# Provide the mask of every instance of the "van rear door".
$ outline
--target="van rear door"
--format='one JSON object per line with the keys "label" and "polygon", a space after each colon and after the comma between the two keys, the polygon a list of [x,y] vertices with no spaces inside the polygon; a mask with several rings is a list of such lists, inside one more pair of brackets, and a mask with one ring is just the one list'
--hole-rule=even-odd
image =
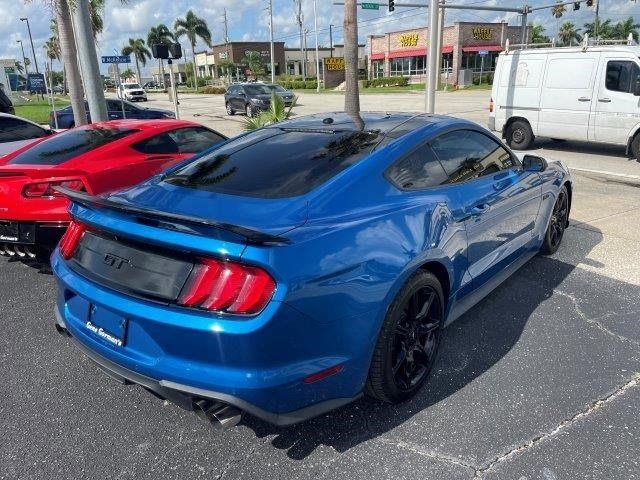
{"label": "van rear door", "polygon": [[538,135],[554,138],[587,141],[589,137],[589,123],[594,93],[594,86],[598,68],[600,52],[573,52],[572,53],[550,54],[548,59],[547,68],[542,91],[540,118],[538,130]]}
{"label": "van rear door", "polygon": [[640,63],[637,59],[611,52],[603,54],[597,85],[595,90],[596,94],[590,139],[594,141],[626,145],[629,135],[640,122],[640,98],[633,95],[633,91],[636,80],[640,74]]}

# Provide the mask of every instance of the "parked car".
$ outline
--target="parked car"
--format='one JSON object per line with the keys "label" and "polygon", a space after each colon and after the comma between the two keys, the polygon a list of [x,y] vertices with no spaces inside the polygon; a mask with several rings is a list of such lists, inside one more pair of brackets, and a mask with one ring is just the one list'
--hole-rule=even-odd
{"label": "parked car", "polygon": [[264,84],[271,92],[275,92],[278,95],[283,99],[284,103],[287,107],[291,106],[293,102],[295,97],[294,93],[277,84]]}
{"label": "parked car", "polygon": [[46,129],[35,123],[17,116],[4,113],[0,113],[0,164],[2,157],[32,143],[37,139],[49,136],[53,133],[51,129]]}
{"label": "parked car", "polygon": [[56,94],[60,94],[64,93],[64,87],[61,85],[54,85],[52,91]]}
{"label": "parked car", "polygon": [[118,98],[134,102],[135,101],[147,101],[146,93],[142,87],[137,83],[125,83],[118,86],[117,91]]}
{"label": "parked car", "polygon": [[135,184],[224,140],[223,135],[195,123],[175,120],[159,121],[121,120],[91,124],[66,131],[28,146],[0,159],[1,196],[0,221],[0,255],[34,256],[40,251],[47,254],[56,244],[69,223],[68,201],[53,189],[58,185],[95,195]]}
{"label": "parked car", "polygon": [[184,164],[131,188],[103,197],[67,190],[74,220],[51,260],[60,290],[57,302],[57,330],[69,334],[83,351],[114,377],[136,383],[168,399],[231,425],[243,410],[276,425],[294,424],[350,402],[364,394],[393,404],[411,397],[424,385],[437,352],[443,326],[460,316],[538,252],[551,253],[558,249],[567,224],[572,192],[571,178],[565,165],[529,155],[521,160],[487,130],[469,121],[440,116],[402,113],[366,113],[362,129],[342,112],[298,118],[240,135]]}
{"label": "parked car", "polygon": [[560,140],[575,140],[623,145],[636,158],[640,158],[640,46],[609,46],[521,50],[501,53],[497,61],[490,108],[489,129],[499,131],[513,149],[528,150],[536,137],[547,137]]}
{"label": "parked car", "polygon": [[[108,114],[110,120],[121,119],[143,119],[147,120],[168,119],[174,119],[176,115],[172,111],[161,109],[144,107],[140,107],[124,100],[110,99],[106,99]],[[58,129],[74,128],[75,122],[72,108],[70,105],[55,112],[58,119]],[[50,113],[49,127],[56,128],[53,113]],[[85,101],[85,107],[87,111],[87,118],[89,122],[91,121],[89,111],[88,103]]]}
{"label": "parked car", "polygon": [[152,90],[165,89],[164,85],[161,84],[155,81],[149,81],[144,84],[143,87],[146,90]]}
{"label": "parked car", "polygon": [[12,102],[10,98],[9,98],[4,90],[5,87],[4,84],[0,83],[0,113],[15,114],[15,110]]}
{"label": "parked car", "polygon": [[229,87],[224,95],[226,110],[228,115],[233,115],[237,112],[244,112],[247,116],[251,117],[262,111],[268,110],[271,102],[271,90],[263,84],[257,83],[240,83],[233,84]]}

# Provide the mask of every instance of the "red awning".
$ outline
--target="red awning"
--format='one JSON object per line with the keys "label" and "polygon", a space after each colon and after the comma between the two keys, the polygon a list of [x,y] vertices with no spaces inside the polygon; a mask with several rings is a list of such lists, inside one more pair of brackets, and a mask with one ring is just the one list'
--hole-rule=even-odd
{"label": "red awning", "polygon": [[400,58],[418,56],[427,56],[427,50],[428,49],[424,48],[396,50],[389,53],[388,58]]}
{"label": "red awning", "polygon": [[385,54],[383,53],[376,53],[370,55],[370,59],[373,61],[374,60],[382,60],[385,58]]}
{"label": "red awning", "polygon": [[444,45],[441,50],[441,53],[444,54],[448,54],[453,53],[453,45]]}
{"label": "red awning", "polygon": [[463,52],[473,52],[488,51],[493,52],[498,51],[498,52],[503,50],[503,47],[500,45],[481,45],[477,46],[463,46],[462,49]]}

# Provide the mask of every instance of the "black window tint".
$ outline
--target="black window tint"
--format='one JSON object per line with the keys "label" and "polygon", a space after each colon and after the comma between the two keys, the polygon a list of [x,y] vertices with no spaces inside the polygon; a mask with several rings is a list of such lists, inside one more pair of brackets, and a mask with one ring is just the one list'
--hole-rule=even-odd
{"label": "black window tint", "polygon": [[270,94],[271,92],[266,86],[262,85],[246,85],[245,87],[244,85],[244,90],[247,94],[251,95]]}
{"label": "black window tint", "polygon": [[55,135],[14,157],[9,163],[16,164],[58,165],[76,156],[83,154],[126,136],[137,131],[133,129],[111,128],[77,128]]}
{"label": "black window tint", "polygon": [[132,145],[133,149],[141,153],[148,154],[175,154],[180,152],[177,144],[173,138],[167,133],[162,133]]}
{"label": "black window tint", "polygon": [[373,150],[380,137],[379,132],[366,132],[317,130],[313,132],[270,128],[258,130],[233,140],[199,159],[177,170],[164,180],[189,187],[234,195],[274,198],[297,196],[306,193],[360,160]]}
{"label": "black window tint", "polygon": [[195,127],[193,128],[183,128],[167,133],[177,145],[180,153],[196,153],[201,152],[224,140],[224,137],[208,129],[200,127]]}
{"label": "black window tint", "polygon": [[514,162],[512,155],[502,146],[489,136],[476,131],[468,130],[458,130],[438,137],[431,142],[432,148],[447,174],[449,178],[443,183],[455,183],[467,181],[481,176],[491,174],[513,166]]}
{"label": "black window tint", "polygon": [[607,66],[605,85],[607,90],[623,92],[628,93],[633,91],[632,89],[640,74],[640,70],[634,62],[628,61],[608,61]]}
{"label": "black window tint", "polygon": [[47,132],[42,128],[16,118],[4,117],[0,117],[0,143],[18,141],[39,138],[46,136]]}
{"label": "black window tint", "polygon": [[395,163],[387,170],[386,175],[389,180],[400,189],[407,190],[416,190],[436,186],[446,182],[448,176],[430,148],[427,146],[422,146]]}
{"label": "black window tint", "polygon": [[108,111],[120,111],[122,110],[122,106],[120,102],[118,101],[108,100],[107,103],[107,107]]}

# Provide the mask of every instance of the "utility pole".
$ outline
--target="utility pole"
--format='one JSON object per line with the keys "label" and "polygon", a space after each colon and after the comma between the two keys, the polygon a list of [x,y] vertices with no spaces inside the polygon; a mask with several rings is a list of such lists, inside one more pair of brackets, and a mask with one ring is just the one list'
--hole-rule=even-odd
{"label": "utility pole", "polygon": [[313,1],[314,13],[314,19],[315,41],[316,65],[316,74],[317,80],[316,78],[317,87],[316,89],[319,94],[320,90],[320,65],[319,56],[318,37],[317,14],[317,1],[315,0]]}
{"label": "utility pole", "polygon": [[329,26],[330,52],[330,57],[333,57],[333,44],[332,33],[332,29],[333,25],[331,23]]}
{"label": "utility pole", "polygon": [[600,1],[602,0],[596,0],[595,16],[594,31],[595,40],[597,41],[598,40],[599,28],[599,9]]}
{"label": "utility pole", "polygon": [[224,32],[225,48],[225,52],[226,58],[225,58],[227,65],[226,67],[227,79],[230,83],[231,80],[229,72],[229,47],[228,28],[228,24],[226,8],[225,7],[223,11],[224,25]]}
{"label": "utility pole", "polygon": [[[76,7],[72,12],[72,17],[77,47],[79,64],[83,73],[84,87],[92,122],[108,121],[108,115],[101,76],[97,56],[89,7],[89,0],[77,0]],[[141,83],[141,78],[137,80]]]}
{"label": "utility pole", "polygon": [[304,40],[303,36],[304,34],[303,30],[304,26],[304,19],[302,11],[302,0],[294,0],[294,2],[297,6],[298,12],[297,10],[296,18],[299,28],[300,43],[301,63],[302,68],[301,69],[303,80],[306,80],[306,58],[304,44]]}
{"label": "utility pole", "polygon": [[24,18],[20,18],[21,21],[26,21],[32,51],[36,73],[39,73],[38,65],[34,47],[30,26],[28,18],[22,17]]}
{"label": "utility pole", "polygon": [[439,0],[431,0],[429,7],[429,27],[428,62],[427,79],[425,93],[425,109],[427,113],[435,113],[435,92],[437,83],[438,51],[437,52],[439,38],[438,25]]}
{"label": "utility pole", "polygon": [[437,53],[438,51],[438,61],[437,88],[441,87],[442,81],[441,82],[442,62],[443,64],[442,57],[443,38],[444,30],[444,20],[445,10],[446,9],[442,8],[445,3],[445,0],[441,0],[441,7],[439,13],[439,31]]}
{"label": "utility pole", "polygon": [[28,76],[28,68],[25,54],[22,40],[17,40],[16,43],[19,43],[21,46],[23,60],[23,64],[25,71],[25,76]]}
{"label": "utility pole", "polygon": [[273,24],[273,9],[272,0],[269,0],[269,14],[270,18],[269,22],[270,36],[270,49],[271,71],[271,83],[275,83],[275,75],[274,52],[274,47]]}
{"label": "utility pole", "polygon": [[526,5],[524,5],[522,11],[522,21],[521,38],[521,42],[525,47],[528,43],[528,27],[527,20],[529,7]]}

